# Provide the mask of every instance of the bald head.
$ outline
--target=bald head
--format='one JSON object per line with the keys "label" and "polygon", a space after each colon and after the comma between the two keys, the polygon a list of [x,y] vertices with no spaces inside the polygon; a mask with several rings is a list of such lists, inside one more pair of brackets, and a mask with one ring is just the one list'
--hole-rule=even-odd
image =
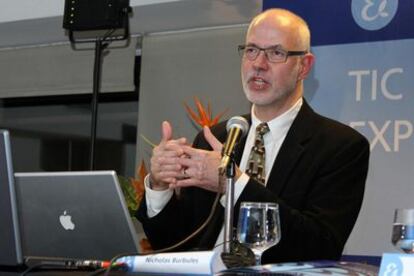
{"label": "bald head", "polygon": [[310,50],[310,31],[308,26],[306,22],[299,16],[287,10],[283,9],[270,9],[261,13],[254,18],[250,24],[248,29],[247,36],[249,36],[250,32],[259,26],[265,25],[269,27],[277,30],[286,34],[293,43],[292,47],[296,49],[306,50]]}

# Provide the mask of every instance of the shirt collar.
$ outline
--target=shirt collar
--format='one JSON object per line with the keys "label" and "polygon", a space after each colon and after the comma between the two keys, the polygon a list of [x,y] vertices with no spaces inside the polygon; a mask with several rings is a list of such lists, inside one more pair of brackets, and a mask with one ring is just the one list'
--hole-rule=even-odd
{"label": "shirt collar", "polygon": [[[286,135],[286,134],[297,115],[303,103],[302,96],[292,107],[280,115],[271,120],[267,122],[270,130],[270,133],[274,139],[278,139],[282,136]],[[251,112],[252,128],[255,129],[261,122],[255,115],[253,111],[254,107],[252,105]]]}

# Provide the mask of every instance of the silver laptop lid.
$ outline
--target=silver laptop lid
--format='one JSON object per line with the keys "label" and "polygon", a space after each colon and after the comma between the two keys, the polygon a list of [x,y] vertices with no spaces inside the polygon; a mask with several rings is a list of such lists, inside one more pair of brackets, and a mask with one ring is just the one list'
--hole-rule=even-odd
{"label": "silver laptop lid", "polygon": [[0,265],[14,266],[22,263],[22,256],[20,243],[18,219],[17,215],[14,185],[13,171],[9,133],[7,130],[0,130]]}
{"label": "silver laptop lid", "polygon": [[120,253],[133,252],[138,252],[138,246],[135,233],[116,175],[114,171],[93,171],[89,172],[65,172],[43,173],[15,173],[16,190],[21,230],[23,254],[26,257],[43,257],[108,260]]}

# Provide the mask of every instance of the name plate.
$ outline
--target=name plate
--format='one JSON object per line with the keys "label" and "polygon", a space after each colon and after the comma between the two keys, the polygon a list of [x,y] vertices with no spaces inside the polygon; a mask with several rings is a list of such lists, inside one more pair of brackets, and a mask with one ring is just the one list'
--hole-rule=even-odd
{"label": "name plate", "polygon": [[121,258],[118,261],[127,263],[130,272],[154,273],[159,274],[163,273],[168,274],[181,274],[204,275],[211,275],[215,272],[225,269],[225,267],[221,260],[220,254],[218,252],[210,251],[193,251],[191,252],[165,253],[141,256],[129,256]]}
{"label": "name plate", "polygon": [[380,268],[379,276],[410,276],[414,275],[414,255],[408,254],[388,253],[384,253],[382,257]]}

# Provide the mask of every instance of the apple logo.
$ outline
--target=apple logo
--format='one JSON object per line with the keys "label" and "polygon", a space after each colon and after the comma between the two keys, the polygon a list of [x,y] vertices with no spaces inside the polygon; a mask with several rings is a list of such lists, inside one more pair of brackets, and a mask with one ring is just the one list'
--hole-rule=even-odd
{"label": "apple logo", "polygon": [[59,220],[62,226],[65,230],[74,230],[75,228],[75,224],[72,222],[71,217],[72,216],[68,215],[66,209],[63,214],[59,216]]}

